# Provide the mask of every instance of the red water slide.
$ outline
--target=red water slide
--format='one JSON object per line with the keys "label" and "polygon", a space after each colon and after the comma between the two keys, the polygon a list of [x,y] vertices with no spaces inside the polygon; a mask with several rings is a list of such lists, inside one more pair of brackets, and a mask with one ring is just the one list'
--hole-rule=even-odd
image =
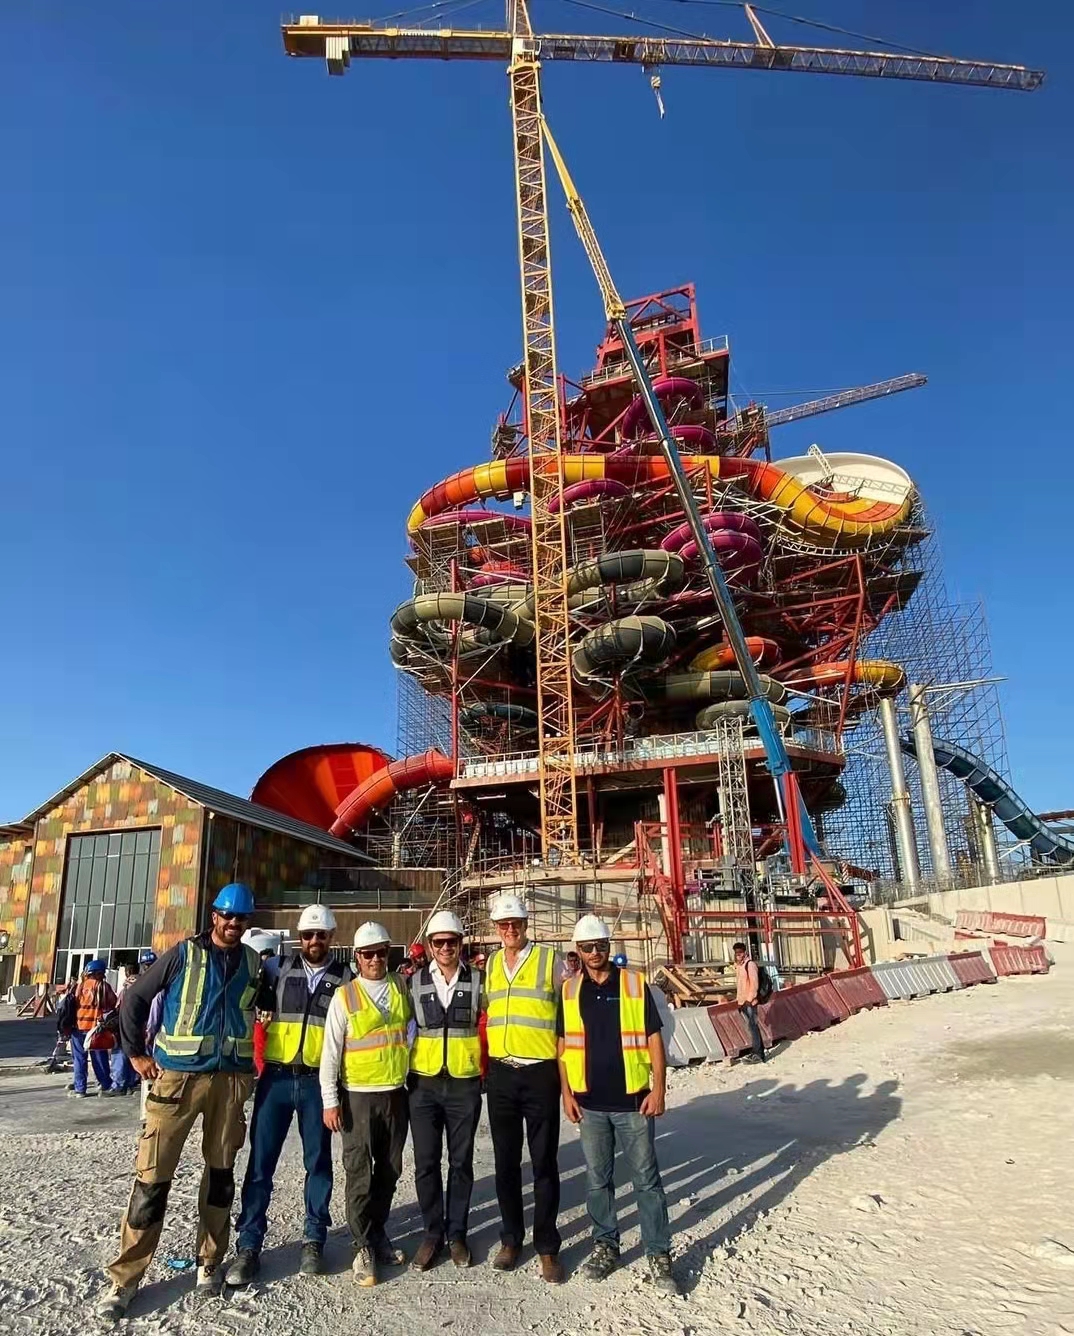
{"label": "red water slide", "polygon": [[346,840],[362,829],[372,814],[389,803],[399,791],[428,784],[443,784],[454,776],[454,762],[434,747],[425,752],[400,759],[373,773],[338,806],[329,833]]}

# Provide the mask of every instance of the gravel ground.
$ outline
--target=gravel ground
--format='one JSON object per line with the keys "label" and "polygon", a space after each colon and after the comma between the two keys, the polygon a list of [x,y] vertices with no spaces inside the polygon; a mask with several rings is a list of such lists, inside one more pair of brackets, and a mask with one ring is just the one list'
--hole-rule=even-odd
{"label": "gravel ground", "polygon": [[[541,1331],[549,1336],[615,1331],[623,1336],[867,1332],[877,1336],[988,1336],[1000,1332],[1074,1334],[1074,1162],[1069,1154],[1074,1053],[1074,948],[1056,947],[1060,965],[1046,978],[1016,979],[868,1013],[776,1052],[766,1067],[722,1066],[674,1072],[658,1146],[675,1230],[675,1265],[686,1297],[659,1302],[645,1279],[630,1191],[620,1193],[625,1264],[599,1288],[575,1278],[557,1289],[542,1284],[529,1250],[519,1271],[499,1276],[486,1263],[498,1240],[490,1141],[481,1125],[471,1239],[478,1264],[463,1274],[445,1262],[424,1276],[400,1270],[371,1292],[351,1284],[346,1233],[337,1227],[329,1240],[327,1275],[298,1278],[301,1170],[296,1137],[289,1140],[279,1174],[259,1284],[220,1298],[195,1299],[190,1276],[167,1265],[191,1257],[199,1165],[189,1154],[179,1170],[159,1255],[121,1330],[169,1333],[364,1332],[377,1336]],[[138,1123],[134,1101],[63,1101],[64,1077],[8,1076],[0,1084],[0,1331],[50,1336],[85,1330],[128,1191]],[[583,1166],[577,1134],[565,1124],[562,1149],[564,1261],[571,1272],[587,1254]],[[411,1251],[421,1235],[408,1157],[392,1214],[392,1235]]]}

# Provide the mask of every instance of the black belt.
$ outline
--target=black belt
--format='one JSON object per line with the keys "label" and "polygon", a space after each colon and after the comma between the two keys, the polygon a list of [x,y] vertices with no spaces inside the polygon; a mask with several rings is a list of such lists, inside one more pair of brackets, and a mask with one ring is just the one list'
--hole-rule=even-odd
{"label": "black belt", "polygon": [[312,1075],[319,1074],[319,1068],[311,1067],[301,1063],[289,1064],[267,1061],[265,1067],[274,1071],[294,1076]]}

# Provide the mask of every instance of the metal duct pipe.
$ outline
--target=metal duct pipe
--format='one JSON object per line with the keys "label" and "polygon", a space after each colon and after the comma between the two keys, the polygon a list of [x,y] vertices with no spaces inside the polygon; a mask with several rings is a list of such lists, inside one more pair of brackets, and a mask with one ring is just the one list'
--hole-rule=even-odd
{"label": "metal duct pipe", "polygon": [[882,697],[879,709],[892,785],[892,807],[896,848],[903,881],[912,892],[919,890],[920,872],[910,799],[906,781],[894,700],[890,697]]}
{"label": "metal duct pipe", "polygon": [[920,684],[911,684],[908,689],[911,722],[920,777],[934,880],[942,887],[951,882],[951,866],[944,822],[944,816],[927,703],[925,699],[926,687]]}

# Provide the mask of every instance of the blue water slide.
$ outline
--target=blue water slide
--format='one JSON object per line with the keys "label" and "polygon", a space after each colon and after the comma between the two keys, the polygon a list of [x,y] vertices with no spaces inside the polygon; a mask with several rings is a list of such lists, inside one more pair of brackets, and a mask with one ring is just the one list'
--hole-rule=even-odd
{"label": "blue water slide", "polygon": [[[933,750],[936,764],[964,782],[978,798],[991,807],[996,816],[1018,840],[1027,842],[1037,856],[1064,864],[1074,864],[1074,842],[1055,833],[1039,819],[999,774],[978,757],[953,743],[933,739]],[[916,748],[912,737],[903,737],[901,741],[902,751],[916,759]]]}

